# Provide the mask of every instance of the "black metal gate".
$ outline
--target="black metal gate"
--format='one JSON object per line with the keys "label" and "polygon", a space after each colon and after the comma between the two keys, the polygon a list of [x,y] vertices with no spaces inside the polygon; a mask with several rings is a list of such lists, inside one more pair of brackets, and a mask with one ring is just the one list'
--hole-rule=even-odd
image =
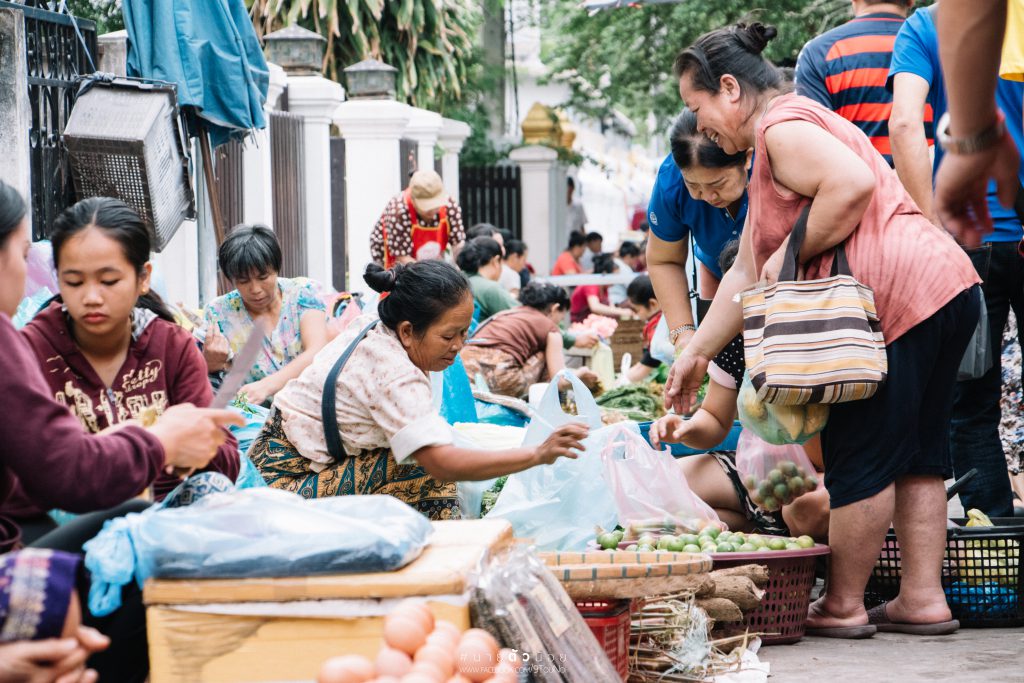
{"label": "black metal gate", "polygon": [[346,192],[345,140],[339,137],[330,137],[330,176],[332,248],[332,279],[334,288],[339,291],[347,291],[346,275],[347,267]]}
{"label": "black metal gate", "polygon": [[0,8],[20,10],[24,14],[28,76],[27,82],[31,114],[31,130],[26,132],[30,141],[31,192],[33,240],[45,239],[56,216],[75,201],[75,197],[66,154],[61,145],[60,138],[71,112],[75,94],[74,81],[80,75],[92,73],[94,69],[86,53],[97,56],[95,23],[77,18],[78,27],[86,44],[82,45],[70,16],[45,10],[45,2],[29,0],[24,4],[0,1]]}
{"label": "black metal gate", "polygon": [[304,139],[303,118],[298,115],[276,111],[270,113],[269,121],[271,156],[274,229],[282,246],[283,260],[281,275],[288,277],[305,276],[308,272],[306,254],[306,222],[304,192]]}
{"label": "black metal gate", "polygon": [[460,203],[464,222],[467,227],[484,222],[512,231],[517,239],[521,239],[522,231],[521,200],[521,177],[519,165],[497,165],[484,167],[462,167],[459,174],[460,192]]}
{"label": "black metal gate", "polygon": [[416,141],[408,139],[400,139],[400,187],[404,189],[408,186],[410,177],[418,168],[418,145]]}

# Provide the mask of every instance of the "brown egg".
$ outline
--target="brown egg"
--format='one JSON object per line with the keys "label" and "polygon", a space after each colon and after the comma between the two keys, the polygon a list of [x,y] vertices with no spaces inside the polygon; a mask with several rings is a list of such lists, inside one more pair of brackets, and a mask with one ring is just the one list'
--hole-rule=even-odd
{"label": "brown egg", "polygon": [[428,643],[419,649],[414,656],[414,663],[428,662],[435,665],[442,671],[445,679],[453,675],[455,670],[455,663],[453,650],[442,646]]}
{"label": "brown egg", "polygon": [[434,632],[442,632],[447,633],[454,637],[457,640],[461,638],[464,632],[456,625],[448,621],[437,621],[434,628]]}
{"label": "brown egg", "polygon": [[375,675],[374,665],[365,657],[352,655],[330,658],[322,666],[316,683],[364,683],[372,679]]}
{"label": "brown egg", "polygon": [[479,640],[488,646],[493,652],[494,657],[496,658],[499,650],[499,645],[496,639],[486,630],[475,628],[467,631],[463,634],[460,643],[470,640]]}
{"label": "brown egg", "polygon": [[496,667],[497,642],[493,642],[493,646],[480,636],[464,636],[456,649],[456,665],[459,672],[474,682],[482,682],[492,676]]}
{"label": "brown egg", "polygon": [[432,611],[423,603],[410,599],[404,601],[397,606],[394,613],[412,617],[415,616],[419,620],[424,631],[429,634],[435,627],[435,621]]}
{"label": "brown egg", "polygon": [[421,673],[429,675],[438,681],[438,683],[442,683],[449,677],[442,668],[433,662],[425,661],[420,661],[413,664],[412,673]]}
{"label": "brown egg", "polygon": [[401,683],[444,683],[444,678],[440,676],[437,671],[429,668],[424,668],[420,669],[415,669],[411,672],[400,679]]}
{"label": "brown egg", "polygon": [[377,673],[382,676],[391,676],[399,678],[409,673],[412,669],[412,659],[403,651],[384,645],[379,652],[376,661]]}
{"label": "brown egg", "polygon": [[384,632],[385,642],[391,647],[401,651],[411,656],[421,647],[425,644],[427,632],[418,620],[401,614],[392,614],[385,619]]}
{"label": "brown egg", "polygon": [[460,635],[454,635],[447,630],[437,628],[427,637],[427,645],[434,645],[442,648],[450,654],[453,654],[456,647],[460,640]]}
{"label": "brown egg", "polygon": [[400,683],[400,678],[392,676],[379,676],[371,683]]}
{"label": "brown egg", "polygon": [[472,683],[472,681],[461,674],[456,674],[448,679],[447,683]]}

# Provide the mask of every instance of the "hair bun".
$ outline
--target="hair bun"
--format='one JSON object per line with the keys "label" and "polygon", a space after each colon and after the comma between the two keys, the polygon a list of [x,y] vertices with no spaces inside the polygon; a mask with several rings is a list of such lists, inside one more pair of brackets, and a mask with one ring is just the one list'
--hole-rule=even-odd
{"label": "hair bun", "polygon": [[379,293],[393,292],[399,275],[404,266],[398,264],[391,269],[384,269],[379,264],[373,263],[368,264],[364,273],[364,281],[375,291]]}
{"label": "hair bun", "polygon": [[760,54],[766,47],[769,42],[778,35],[777,29],[771,25],[766,25],[759,22],[755,22],[748,25],[742,24],[737,24],[738,34],[745,47],[751,52],[755,54]]}

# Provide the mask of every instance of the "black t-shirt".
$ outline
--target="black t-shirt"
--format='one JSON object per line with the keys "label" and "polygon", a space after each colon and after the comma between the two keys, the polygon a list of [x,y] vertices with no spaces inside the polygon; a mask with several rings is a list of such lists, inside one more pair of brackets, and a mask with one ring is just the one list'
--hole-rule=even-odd
{"label": "black t-shirt", "polygon": [[741,386],[744,373],[746,368],[742,335],[738,335],[711,361],[717,366],[729,374],[735,380],[737,390]]}

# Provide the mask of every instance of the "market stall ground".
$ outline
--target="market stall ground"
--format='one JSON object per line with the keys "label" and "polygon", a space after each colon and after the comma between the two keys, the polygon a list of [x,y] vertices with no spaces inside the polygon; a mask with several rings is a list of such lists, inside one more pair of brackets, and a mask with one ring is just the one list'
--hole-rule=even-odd
{"label": "market stall ground", "polygon": [[913,683],[928,681],[955,681],[959,683],[1019,683],[1022,679],[1019,654],[1024,650],[1024,628],[1006,629],[963,629],[949,637],[919,637],[889,633],[876,635],[869,641],[853,641],[808,637],[795,644],[763,648],[758,656],[771,664],[771,680],[789,683],[819,683],[825,678],[834,681],[857,681]]}

